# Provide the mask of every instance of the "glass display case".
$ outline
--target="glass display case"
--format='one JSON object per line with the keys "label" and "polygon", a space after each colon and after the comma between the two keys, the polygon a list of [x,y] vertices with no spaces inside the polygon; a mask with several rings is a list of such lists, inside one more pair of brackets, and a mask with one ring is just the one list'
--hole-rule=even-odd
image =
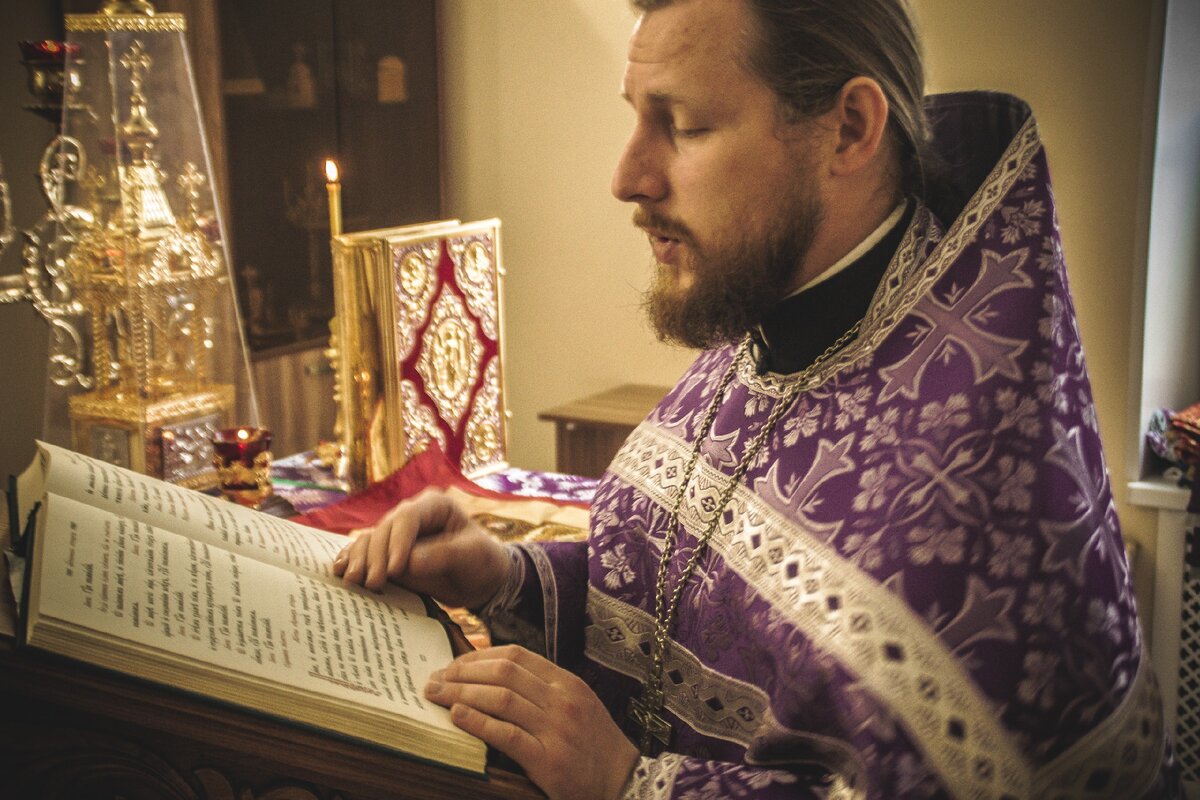
{"label": "glass display case", "polygon": [[231,246],[248,343],[255,357],[321,346],[328,340],[333,303],[329,221],[323,167],[326,157],[338,160],[344,188],[344,225],[346,232],[432,220],[439,217],[441,159],[437,65],[438,17],[434,0],[312,0],[299,5],[289,0],[222,1],[217,3]]}

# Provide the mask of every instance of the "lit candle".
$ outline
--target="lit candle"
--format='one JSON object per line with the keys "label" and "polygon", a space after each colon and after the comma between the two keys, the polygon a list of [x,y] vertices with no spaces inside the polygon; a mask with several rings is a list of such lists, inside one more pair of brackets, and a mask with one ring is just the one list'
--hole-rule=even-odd
{"label": "lit candle", "polygon": [[228,499],[252,507],[258,507],[273,493],[270,475],[271,454],[269,450],[272,440],[271,432],[263,428],[247,426],[214,430],[211,440],[213,451],[213,465],[216,469],[222,494]]}
{"label": "lit candle", "polygon": [[331,159],[327,159],[325,163],[331,236],[339,236],[342,232],[341,186],[340,188],[338,165]]}
{"label": "lit candle", "polygon": [[225,466],[235,460],[241,460],[248,466],[252,465],[254,458],[261,452],[269,448],[273,435],[267,429],[246,426],[234,428],[222,429],[215,432],[212,441],[215,451],[226,461]]}

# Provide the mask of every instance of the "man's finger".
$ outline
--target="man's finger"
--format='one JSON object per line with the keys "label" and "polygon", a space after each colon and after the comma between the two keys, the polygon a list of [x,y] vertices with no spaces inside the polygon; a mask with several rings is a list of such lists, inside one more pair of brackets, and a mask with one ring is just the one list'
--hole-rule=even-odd
{"label": "man's finger", "polygon": [[349,545],[343,552],[346,558],[343,575],[344,580],[351,583],[362,584],[366,574],[366,547],[371,537],[361,537]]}
{"label": "man's finger", "polygon": [[409,547],[404,538],[411,526],[405,524],[410,516],[403,504],[367,537],[368,544],[366,560],[369,569],[365,585],[373,589],[380,589],[385,585],[390,577],[400,577],[406,568]]}
{"label": "man's finger", "polygon": [[542,743],[533,735],[519,726],[507,721],[497,719],[461,703],[456,703],[450,709],[452,722],[463,730],[479,738],[487,744],[512,758],[528,772],[535,768],[543,759],[545,749]]}
{"label": "man's finger", "polygon": [[495,719],[509,722],[534,735],[540,728],[545,715],[543,711],[528,698],[510,688],[484,684],[431,681],[426,688],[425,694],[428,699],[445,707],[461,704],[481,712]]}
{"label": "man's finger", "polygon": [[509,661],[543,682],[548,683],[556,679],[564,671],[551,661],[519,645],[500,645],[467,653],[455,659],[450,666],[467,665],[477,662]]}
{"label": "man's finger", "polygon": [[522,666],[506,659],[474,659],[463,662],[461,657],[431,677],[431,682],[435,681],[445,685],[482,685],[502,688],[525,698],[535,707],[542,708],[550,693],[550,688],[546,682]]}

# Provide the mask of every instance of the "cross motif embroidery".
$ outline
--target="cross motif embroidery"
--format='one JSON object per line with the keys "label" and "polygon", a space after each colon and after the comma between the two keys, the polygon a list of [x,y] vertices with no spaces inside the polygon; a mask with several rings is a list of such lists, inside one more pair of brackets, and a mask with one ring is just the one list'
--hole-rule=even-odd
{"label": "cross motif embroidery", "polygon": [[1066,431],[1055,421],[1053,430],[1056,442],[1044,459],[1068,475],[1076,490],[1068,499],[1074,505],[1075,517],[1067,520],[1043,520],[1038,524],[1049,546],[1043,558],[1043,567],[1048,571],[1065,570],[1076,584],[1083,585],[1087,559],[1094,549],[1099,549],[1119,581],[1121,553],[1116,545],[1117,538],[1113,533],[1113,503],[1108,494],[1103,465],[1090,465],[1084,451],[1081,429],[1076,428]]}
{"label": "cross motif embroidery", "polygon": [[994,334],[984,328],[993,313],[988,302],[1001,293],[1016,288],[1028,288],[1033,284],[1021,269],[1028,256],[1028,250],[1019,250],[1005,256],[985,250],[979,275],[972,285],[956,296],[945,301],[932,297],[917,304],[910,313],[920,320],[920,339],[903,361],[881,370],[888,380],[879,397],[879,403],[885,402],[898,393],[909,398],[916,397],[924,371],[931,362],[957,347],[970,358],[979,383],[997,372],[1011,378],[1020,377],[1016,359],[1028,343]]}
{"label": "cross motif embroidery", "polygon": [[849,454],[855,437],[849,434],[836,442],[830,442],[823,439],[818,443],[818,450],[811,465],[803,475],[798,474],[781,483],[780,466],[778,461],[772,464],[764,479],[758,479],[755,484],[756,493],[770,492],[782,500],[798,514],[800,524],[815,535],[827,537],[843,527],[841,521],[825,523],[817,521],[812,517],[822,503],[818,492],[825,483],[840,475],[850,472],[855,469],[855,462]]}

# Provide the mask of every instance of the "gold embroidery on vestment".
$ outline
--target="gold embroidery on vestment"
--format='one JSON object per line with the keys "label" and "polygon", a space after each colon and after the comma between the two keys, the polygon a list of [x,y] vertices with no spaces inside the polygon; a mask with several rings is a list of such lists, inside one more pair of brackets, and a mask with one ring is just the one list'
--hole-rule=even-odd
{"label": "gold embroidery on vestment", "polygon": [[[1111,714],[1058,757],[1038,770],[1034,780],[1034,797],[1088,798],[1105,797],[1116,798],[1144,798],[1157,778],[1162,765],[1165,735],[1161,698],[1148,654],[1143,646],[1137,674],[1121,702]],[[1107,776],[1105,785],[1098,786],[1098,781]]]}
{"label": "gold embroidery on vestment", "polygon": [[665,800],[671,796],[675,778],[684,761],[684,757],[673,753],[666,753],[657,758],[641,757],[622,794],[620,800]]}

